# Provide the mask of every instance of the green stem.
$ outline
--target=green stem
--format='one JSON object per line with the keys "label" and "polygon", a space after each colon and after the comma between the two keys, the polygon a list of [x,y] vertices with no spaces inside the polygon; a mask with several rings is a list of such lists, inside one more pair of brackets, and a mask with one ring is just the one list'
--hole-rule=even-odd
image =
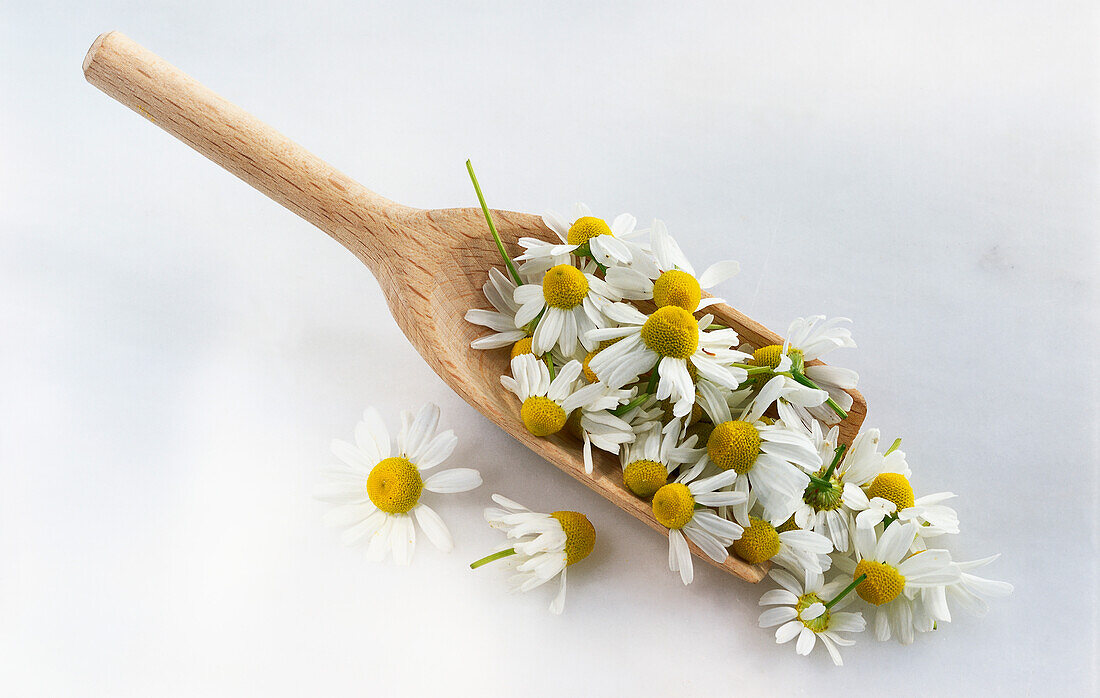
{"label": "green stem", "polygon": [[659,377],[658,368],[658,364],[655,364],[651,371],[651,374],[645,392],[649,394],[653,394],[658,383]]}
{"label": "green stem", "polygon": [[898,520],[898,516],[895,514],[891,514],[886,516],[885,515],[883,522],[883,526],[884,530],[891,524]]}
{"label": "green stem", "polygon": [[899,448],[902,441],[901,437],[896,438],[888,450],[884,454],[885,457],[890,454]]}
{"label": "green stem", "polygon": [[495,241],[499,251],[512,277],[517,285],[523,285],[523,282],[513,262],[506,252],[502,241],[493,221],[488,207],[473,168],[471,161],[468,158],[466,165],[468,171],[489,228]]}
{"label": "green stem", "polygon": [[847,444],[841,444],[836,448],[834,457],[830,465],[822,477],[826,480],[830,478],[847,448]]}
{"label": "green stem", "polygon": [[751,376],[758,374],[771,372],[773,368],[769,366],[761,366],[749,365],[735,364],[730,367],[733,368],[740,368],[746,371],[747,374]]}
{"label": "green stem", "polygon": [[470,564],[470,569],[475,569],[491,562],[516,554],[515,548],[510,548],[490,555],[485,557]]}
{"label": "green stem", "polygon": [[551,381],[556,377],[556,372],[553,360],[550,352],[548,352],[544,355],[544,359],[548,368]]}
{"label": "green stem", "polygon": [[[791,376],[798,382],[803,385],[814,389],[821,390],[814,382],[798,370],[792,369]],[[842,419],[846,419],[848,415],[831,397],[826,400],[826,404]]]}
{"label": "green stem", "polygon": [[824,604],[826,609],[829,609],[854,589],[861,583],[867,579],[867,574],[862,574],[851,582],[849,585],[830,601]]}
{"label": "green stem", "polygon": [[645,402],[650,396],[648,393],[644,393],[636,397],[627,403],[611,411],[611,414],[618,417],[624,415]]}

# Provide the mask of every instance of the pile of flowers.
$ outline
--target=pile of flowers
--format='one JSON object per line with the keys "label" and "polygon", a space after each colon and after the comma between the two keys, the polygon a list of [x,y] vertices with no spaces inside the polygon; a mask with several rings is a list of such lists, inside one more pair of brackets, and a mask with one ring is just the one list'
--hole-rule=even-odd
{"label": "pile of flowers", "polygon": [[[835,350],[856,347],[845,319],[815,316],[793,320],[781,345],[751,346],[742,342],[735,329],[717,322],[706,310],[722,300],[704,293],[739,271],[736,261],[717,262],[698,274],[661,220],[643,232],[629,213],[605,220],[580,203],[569,218],[548,212],[542,219],[557,239],[522,238],[518,257],[507,256],[475,180],[489,228],[502,253],[503,268],[491,268],[483,290],[491,309],[470,309],[465,319],[491,331],[471,343],[477,349],[511,352],[510,371],[500,383],[517,397],[516,410],[529,432],[541,438],[564,432],[577,436],[587,472],[592,473],[594,448],[619,456],[623,487],[651,504],[654,518],[669,530],[669,569],[690,585],[694,571],[688,541],[718,563],[733,555],[751,564],[771,562],[770,578],[779,586],[762,595],[761,627],[776,627],[776,642],[796,641],[797,653],[807,655],[819,641],[840,665],[839,647],[852,644],[849,634],[864,631],[869,612],[876,639],[907,642],[951,619],[951,606],[983,613],[986,597],[1007,594],[1012,586],[971,574],[995,558],[960,563],[940,543],[960,530],[949,492],[916,496],[900,438],[885,447],[877,429],[865,429],[849,444],[841,443],[838,424],[847,417],[858,374],[817,361]],[[498,523],[518,521],[527,511],[504,499],[488,518]],[[561,551],[552,564],[544,562],[547,571],[565,569]]]}

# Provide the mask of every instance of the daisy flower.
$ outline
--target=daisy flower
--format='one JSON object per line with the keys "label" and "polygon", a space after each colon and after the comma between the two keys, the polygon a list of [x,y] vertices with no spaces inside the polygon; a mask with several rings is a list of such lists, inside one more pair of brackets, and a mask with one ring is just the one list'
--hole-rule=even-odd
{"label": "daisy flower", "polygon": [[681,430],[680,420],[674,420],[662,430],[659,423],[652,423],[632,444],[621,449],[620,459],[623,470],[623,482],[632,493],[644,499],[650,498],[662,487],[667,484],[668,476],[683,464],[697,462],[705,450],[693,448],[696,438],[691,436],[684,444],[680,444]]}
{"label": "daisy flower", "polygon": [[542,220],[558,237],[558,242],[549,242],[535,238],[522,238],[518,241],[525,253],[516,259],[523,262],[522,269],[529,273],[538,273],[556,265],[568,263],[571,254],[583,257],[588,257],[605,267],[621,264],[637,265],[649,271],[653,268],[653,263],[641,247],[629,239],[637,236],[635,217],[626,213],[618,215],[610,225],[603,219],[593,216],[591,211],[584,203],[578,203],[574,208],[573,222],[569,223],[561,216],[551,211],[543,215]]}
{"label": "daisy flower", "polygon": [[852,597],[842,587],[844,582],[838,579],[825,585],[823,576],[818,573],[807,573],[803,584],[794,576],[782,570],[774,569],[768,575],[782,587],[766,592],[759,601],[759,606],[772,606],[761,614],[758,625],[763,628],[778,627],[775,634],[777,643],[783,644],[797,638],[796,651],[799,655],[809,655],[819,638],[836,666],[841,666],[843,662],[838,647],[854,645],[854,641],[843,636],[842,633],[862,632],[867,624],[860,612],[849,612],[841,610],[852,602]]}
{"label": "daisy flower", "polygon": [[535,354],[541,355],[557,347],[565,357],[577,354],[578,341],[588,352],[596,347],[598,342],[587,338],[589,332],[606,324],[602,308],[609,300],[618,301],[619,297],[600,279],[569,264],[560,264],[551,268],[543,275],[541,283],[530,283],[519,286],[514,291],[513,300],[519,307],[514,319],[515,327],[524,327],[535,321],[532,347]]}
{"label": "daisy flower", "polygon": [[517,396],[521,402],[520,416],[525,426],[531,434],[541,437],[549,436],[558,432],[565,426],[570,413],[577,409],[606,401],[605,386],[594,384],[578,387],[582,364],[574,359],[561,367],[552,380],[547,365],[530,354],[521,354],[511,360],[511,376],[501,376],[502,385]]}
{"label": "daisy flower", "polygon": [[634,300],[652,299],[659,308],[673,304],[693,313],[701,309],[724,301],[717,297],[702,298],[702,291],[713,287],[738,273],[739,263],[731,260],[716,262],[697,277],[694,269],[676,242],[668,233],[667,227],[663,221],[655,220],[651,232],[650,245],[657,266],[649,273],[635,266],[615,266],[608,269],[605,278],[608,284],[622,297]]}
{"label": "daisy flower", "polygon": [[946,600],[957,605],[969,613],[976,616],[983,616],[988,610],[988,605],[984,598],[1003,597],[1012,593],[1013,585],[1007,582],[988,579],[972,574],[971,570],[986,566],[1000,557],[1000,554],[977,560],[956,563],[961,572],[960,580],[953,584],[949,584],[944,588]]}
{"label": "daisy flower", "polygon": [[[760,421],[734,420],[725,402],[719,401],[708,406],[716,411],[708,414],[715,425],[707,441],[707,453],[709,460],[722,470],[735,473],[734,489],[747,495],[750,488],[755,492],[764,510],[765,517],[774,527],[784,523],[793,515],[810,481],[807,471],[812,472],[820,468],[823,460],[804,431],[789,428],[781,420],[770,425]],[[742,513],[747,515],[747,506]]]}
{"label": "daisy flower", "polygon": [[596,536],[594,527],[582,513],[571,511],[558,511],[547,514],[533,512],[525,507],[498,494],[491,497],[502,508],[485,508],[484,516],[491,526],[505,531],[512,545],[471,564],[472,569],[505,557],[516,571],[509,581],[510,590],[526,592],[538,587],[560,575],[559,591],[549,607],[552,613],[559,614],[563,611],[566,594],[567,568],[587,557],[593,550]]}
{"label": "daisy flower", "polygon": [[437,406],[428,402],[414,415],[408,411],[402,412],[402,426],[393,445],[385,425],[376,409],[368,408],[355,430],[355,445],[334,439],[331,449],[344,466],[329,473],[328,481],[316,493],[317,498],[337,506],[324,517],[330,525],[347,527],[341,539],[349,545],[369,538],[367,557],[380,562],[392,552],[394,562],[400,565],[408,564],[413,554],[415,542],[414,518],[428,539],[441,551],[448,552],[454,547],[449,529],[436,512],[421,501],[423,492],[445,494],[469,491],[481,485],[482,480],[477,470],[466,468],[443,469],[425,478],[426,472],[443,463],[454,450],[458,440],[451,430],[435,434],[440,412]]}
{"label": "daisy flower", "polygon": [[618,388],[632,382],[647,371],[656,370],[656,395],[659,400],[670,399],[674,404],[674,416],[683,416],[689,413],[695,402],[696,393],[692,372],[729,390],[736,390],[749,374],[737,364],[750,356],[731,347],[738,345],[736,331],[728,328],[706,332],[713,318],[707,314],[697,321],[689,311],[677,306],[662,307],[647,316],[628,304],[614,303],[607,306],[605,313],[608,318],[623,325],[617,328],[598,329],[587,333],[590,341],[618,339],[615,343],[603,349],[590,360],[589,365],[592,371],[611,386]]}
{"label": "daisy flower", "polygon": [[[799,528],[813,531],[828,538],[838,552],[847,552],[849,545],[849,529],[851,518],[849,511],[843,507],[843,487],[840,483],[840,475],[834,467],[833,472],[827,476],[828,469],[814,474],[817,478],[808,485],[793,514],[793,522]],[[835,460],[840,429],[834,425],[826,434],[815,419],[810,426],[810,437],[824,463]],[[784,423],[790,423],[784,418]]]}
{"label": "daisy flower", "polygon": [[584,406],[572,414],[567,422],[576,436],[583,441],[582,451],[586,474],[593,474],[592,446],[611,453],[618,453],[621,446],[633,442],[636,437],[636,430],[631,423],[613,412],[634,397],[634,390],[612,389],[601,383],[594,383],[584,387],[585,393],[576,393],[587,402]]}
{"label": "daisy flower", "polygon": [[746,508],[750,511],[757,494],[753,490],[749,495],[748,507],[734,507],[735,519],[744,530],[741,537],[731,545],[733,552],[744,561],[755,564],[771,561],[784,567],[799,576],[808,573],[820,574],[829,569],[831,562],[828,554],[833,550],[832,542],[826,537],[814,532],[784,525],[777,528],[764,519],[747,514]]}
{"label": "daisy flower", "polygon": [[837,567],[850,568],[853,582],[860,581],[855,590],[864,601],[877,607],[874,623],[876,639],[882,641],[895,637],[903,644],[910,644],[918,627],[915,619],[928,612],[918,592],[922,589],[947,586],[958,582],[961,577],[959,567],[952,562],[948,551],[930,549],[910,554],[910,548],[917,536],[917,525],[912,523],[892,523],[878,536],[873,528],[855,528],[852,533],[856,557],[854,567],[851,560],[843,558],[836,561]]}
{"label": "daisy flower", "polygon": [[815,418],[828,424],[836,423],[845,417],[853,402],[853,397],[845,390],[857,388],[858,374],[853,370],[824,365],[806,365],[837,348],[852,348],[856,346],[848,329],[838,325],[844,322],[851,322],[846,318],[835,318],[827,320],[821,315],[805,318],[797,318],[790,325],[783,345],[770,345],[759,348],[753,354],[753,366],[769,366],[778,373],[789,372],[792,378],[806,386],[825,390],[828,394],[827,404],[804,407],[807,413]]}
{"label": "daisy flower", "polygon": [[489,279],[483,286],[483,293],[495,310],[469,309],[465,315],[466,322],[490,328],[493,332],[470,342],[473,349],[492,349],[512,345],[527,337],[527,331],[516,326],[515,318],[521,306],[514,299],[514,294],[517,287],[514,281],[494,266],[489,271]]}
{"label": "daisy flower", "polygon": [[678,572],[684,585],[690,584],[693,579],[693,567],[690,550],[687,543],[688,539],[719,564],[728,558],[728,547],[742,535],[742,526],[719,516],[713,511],[713,507],[730,506],[745,501],[748,497],[742,492],[720,491],[732,483],[734,472],[726,472],[698,480],[706,464],[705,458],[701,458],[695,466],[682,475],[673,483],[662,485],[652,498],[652,511],[657,521],[669,530],[669,571]]}

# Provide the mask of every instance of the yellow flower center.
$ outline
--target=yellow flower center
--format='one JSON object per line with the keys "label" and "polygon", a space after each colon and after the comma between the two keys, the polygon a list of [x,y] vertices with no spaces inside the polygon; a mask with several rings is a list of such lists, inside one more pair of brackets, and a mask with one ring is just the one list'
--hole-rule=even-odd
{"label": "yellow flower center", "polygon": [[582,271],[570,265],[562,264],[554,267],[547,271],[543,279],[543,292],[545,301],[548,306],[564,309],[571,309],[581,304],[589,290],[589,283]]}
{"label": "yellow flower center", "polygon": [[698,345],[699,335],[698,325],[691,313],[677,306],[666,306],[656,310],[648,317],[641,330],[641,337],[648,348],[662,357],[669,357],[679,359],[687,359],[694,354]]}
{"label": "yellow flower center", "polygon": [[[774,344],[759,348],[753,352],[753,358],[750,363],[756,366],[767,366],[773,369],[777,368],[780,362],[782,355],[782,345]],[[796,368],[804,365],[803,352],[795,347],[789,347],[787,354],[791,359]]]}
{"label": "yellow flower center", "polygon": [[698,282],[692,275],[682,271],[673,269],[665,272],[654,282],[653,291],[653,300],[658,307],[677,306],[691,312],[696,310],[701,300],[701,288]]}
{"label": "yellow flower center", "polygon": [[778,533],[774,527],[768,522],[756,517],[750,517],[750,526],[745,529],[740,539],[733,542],[732,548],[737,555],[747,562],[754,564],[760,563],[770,559],[779,552],[780,544]]}
{"label": "yellow flower center", "polygon": [[588,216],[577,219],[567,232],[567,242],[571,245],[582,245],[588,242],[592,238],[601,235],[613,236],[611,229],[604,220],[596,217]]}
{"label": "yellow flower center", "polygon": [[566,423],[567,415],[559,405],[545,396],[533,396],[526,399],[521,406],[521,418],[528,431],[536,436],[543,437],[551,435],[561,430]]}
{"label": "yellow flower center", "polygon": [[405,514],[417,504],[423,489],[423,483],[418,468],[404,457],[391,457],[382,460],[371,470],[367,480],[367,489],[369,498],[378,509],[390,514]]}
{"label": "yellow flower center", "polygon": [[660,487],[654,496],[652,503],[652,508],[655,518],[665,527],[671,529],[680,529],[693,518],[695,500],[688,487],[681,483],[671,483]]}
{"label": "yellow flower center", "polygon": [[599,350],[595,350],[587,353],[582,362],[582,369],[585,379],[590,383],[595,383],[599,381],[598,377],[590,367],[590,361],[595,357]]}
{"label": "yellow flower center", "polygon": [[828,608],[818,617],[810,620],[806,620],[801,617],[802,612],[815,603],[827,603],[814,592],[808,592],[799,597],[796,606],[796,610],[799,615],[798,617],[804,626],[816,633],[822,632],[828,629],[830,614]]}
{"label": "yellow flower center", "polygon": [[892,565],[865,559],[857,563],[853,576],[853,580],[865,574],[867,578],[855,588],[861,598],[874,605],[880,605],[890,602],[901,593],[905,586],[905,579]]}
{"label": "yellow flower center", "polygon": [[513,344],[510,358],[514,358],[520,355],[528,354],[535,355],[532,348],[533,338],[531,337],[524,337]]}
{"label": "yellow flower center", "polygon": [[914,495],[912,487],[905,476],[895,473],[883,473],[875,477],[867,490],[868,498],[879,497],[895,503],[898,511],[914,506]]}
{"label": "yellow flower center", "polygon": [[707,449],[710,459],[723,470],[733,469],[740,474],[745,474],[753,467],[760,452],[761,438],[755,426],[745,421],[726,421],[713,428],[707,443]]}
{"label": "yellow flower center", "polygon": [[636,496],[648,499],[667,483],[667,469],[663,464],[650,460],[642,459],[631,462],[624,468],[623,477],[624,483]]}
{"label": "yellow flower center", "polygon": [[567,566],[571,565],[584,559],[593,551],[596,536],[594,527],[584,514],[573,511],[556,511],[549,515],[558,521],[566,535],[565,549],[567,556]]}

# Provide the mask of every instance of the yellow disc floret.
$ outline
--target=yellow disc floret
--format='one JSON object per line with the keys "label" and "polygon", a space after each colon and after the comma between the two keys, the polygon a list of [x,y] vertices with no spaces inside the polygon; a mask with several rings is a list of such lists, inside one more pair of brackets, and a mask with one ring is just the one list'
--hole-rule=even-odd
{"label": "yellow disc floret", "polygon": [[566,535],[565,551],[567,555],[567,567],[587,557],[593,550],[596,536],[594,528],[586,516],[578,512],[572,511],[556,511],[549,515],[558,521]]}
{"label": "yellow disc floret", "polygon": [[801,530],[797,524],[793,515],[789,519],[782,524],[776,528],[777,533],[782,533],[797,530]]}
{"label": "yellow disc floret", "polygon": [[[750,363],[756,366],[766,366],[774,369],[778,367],[782,356],[782,345],[776,344],[761,347],[753,352],[753,358]],[[804,363],[802,350],[794,347],[789,347],[787,354],[791,359],[797,369]]]}
{"label": "yellow disc floret", "polygon": [[543,293],[546,304],[551,307],[566,309],[571,309],[581,304],[589,290],[589,283],[584,274],[577,268],[567,264],[563,264],[553,267],[547,271],[543,279]]}
{"label": "yellow disc floret", "polygon": [[753,467],[760,452],[761,440],[758,430],[753,424],[743,421],[726,421],[713,428],[707,443],[707,449],[710,459],[723,470],[733,469],[740,474],[745,474]]}
{"label": "yellow disc floret", "polygon": [[912,487],[905,476],[897,473],[882,473],[874,478],[866,493],[869,498],[878,497],[893,502],[896,506],[898,511],[914,506],[914,495]]}
{"label": "yellow disc floret", "polygon": [[861,598],[874,605],[880,605],[890,602],[901,593],[905,586],[905,578],[892,565],[865,559],[857,563],[853,576],[854,580],[865,574],[867,578],[855,588]]}
{"label": "yellow disc floret", "polygon": [[411,510],[418,502],[423,489],[423,483],[418,468],[404,457],[392,457],[381,460],[371,471],[367,480],[367,490],[369,498],[378,509],[390,514],[403,514]]}
{"label": "yellow disc floret", "polygon": [[566,423],[567,415],[560,405],[544,396],[533,396],[526,399],[521,406],[521,418],[528,431],[536,436],[543,437],[554,434],[561,430]]}
{"label": "yellow disc floret", "polygon": [[647,347],[660,356],[686,360],[696,352],[699,339],[698,323],[691,313],[677,306],[666,306],[656,310],[648,317],[641,330],[641,337]]}
{"label": "yellow disc floret", "polygon": [[623,475],[624,484],[636,495],[643,498],[649,498],[667,483],[667,469],[663,464],[650,460],[642,459],[631,462],[624,468]]}
{"label": "yellow disc floret", "polygon": [[524,337],[513,344],[510,358],[514,358],[520,355],[529,354],[534,355],[532,345],[533,341],[533,337]]}
{"label": "yellow disc floret", "polygon": [[797,599],[796,610],[799,613],[798,618],[803,625],[816,633],[823,632],[828,629],[830,616],[828,608],[819,616],[813,619],[807,620],[801,617],[802,612],[815,603],[827,603],[819,596],[813,592],[808,592]]}
{"label": "yellow disc floret", "polygon": [[598,352],[598,350],[587,353],[582,362],[582,371],[585,378],[589,383],[597,383],[599,380],[595,372],[590,369],[590,361],[595,357]]}
{"label": "yellow disc floret", "polygon": [[658,307],[677,306],[693,313],[698,307],[701,300],[701,288],[697,280],[690,274],[674,269],[665,272],[654,282],[653,291],[653,300]]}
{"label": "yellow disc floret", "polygon": [[577,219],[567,232],[567,241],[569,245],[582,245],[588,242],[592,238],[601,235],[613,236],[611,229],[604,220],[596,217],[588,216]]}
{"label": "yellow disc floret", "polygon": [[694,512],[694,498],[687,486],[681,483],[671,483],[660,487],[654,496],[652,503],[652,509],[656,520],[668,529],[680,529],[692,519]]}
{"label": "yellow disc floret", "polygon": [[740,539],[733,542],[732,549],[740,558],[752,564],[760,563],[770,559],[779,552],[780,544],[779,534],[773,526],[768,522],[756,517],[750,517],[750,526],[745,528]]}

